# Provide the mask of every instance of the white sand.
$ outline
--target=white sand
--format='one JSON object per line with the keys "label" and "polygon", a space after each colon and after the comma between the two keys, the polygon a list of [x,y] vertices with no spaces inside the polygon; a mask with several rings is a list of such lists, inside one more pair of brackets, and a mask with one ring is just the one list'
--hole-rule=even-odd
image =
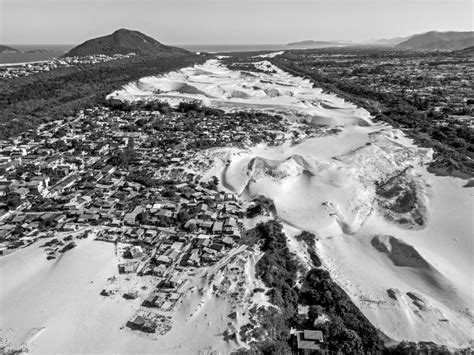
{"label": "white sand", "polygon": [[[441,178],[433,176],[417,165],[430,159],[430,152],[412,147],[407,139],[392,140],[389,134],[370,134],[377,126],[359,128],[347,128],[338,136],[310,139],[294,147],[257,149],[233,154],[224,175],[228,185],[244,196],[252,197],[262,194],[274,200],[278,216],[287,223],[297,228],[314,232],[320,239],[318,247],[326,267],[371,321],[394,340],[430,340],[453,346],[467,346],[472,336],[472,313],[473,292],[472,285],[472,229],[472,194],[461,187],[464,182],[454,178]],[[431,192],[421,191],[431,197],[427,229],[407,230],[389,222],[379,215],[375,201],[375,183],[411,165],[422,174],[414,178],[423,179],[431,186]],[[414,264],[407,266],[396,266],[390,257],[374,248],[369,241],[377,234],[390,234],[411,246],[431,265],[428,270]],[[427,299],[425,307],[419,310],[407,296],[406,292],[415,292]],[[398,301],[391,299],[387,292],[391,287],[402,291]],[[371,140],[370,147],[364,144]]]}
{"label": "white sand", "polygon": [[[270,70],[275,70],[277,74],[267,73],[256,73],[252,76],[236,71],[231,71],[217,60],[209,60],[204,64],[159,76],[142,78],[138,82],[127,85],[122,89],[107,96],[130,101],[137,100],[159,99],[174,105],[183,100],[197,100],[207,105],[221,108],[226,110],[253,109],[283,114],[287,116],[299,115],[313,121],[317,124],[334,124],[369,123],[369,113],[333,95],[324,94],[321,89],[314,88],[308,80],[291,76],[266,61],[255,63],[258,68],[264,67]],[[323,108],[324,103],[335,108],[330,110]]]}
{"label": "white sand", "polygon": [[[245,152],[233,153],[231,162],[224,174],[228,186],[245,196],[264,195],[274,200],[278,216],[289,225],[314,232],[320,239],[318,247],[326,267],[371,321],[394,340],[430,340],[453,346],[467,346],[472,336],[472,305],[473,299],[472,278],[473,255],[472,238],[472,194],[461,187],[464,182],[454,178],[440,178],[427,173],[419,164],[430,160],[430,152],[411,146],[410,141],[400,136],[399,140],[392,140],[390,127],[384,127],[386,134],[369,134],[380,127],[345,128],[341,135],[321,138],[312,138],[294,147],[258,148]],[[388,221],[379,215],[375,201],[375,183],[411,165],[422,175],[412,174],[418,179],[423,179],[431,186],[430,191],[420,192],[431,196],[427,229],[407,230]],[[414,248],[431,267],[427,270],[414,264],[410,266],[396,266],[390,257],[374,248],[370,242],[376,234],[390,234]],[[416,292],[427,299],[426,307],[420,311],[407,296],[406,292]],[[390,298],[387,292],[391,287],[401,291],[400,299],[396,301]],[[371,146],[365,145],[370,140]]]}

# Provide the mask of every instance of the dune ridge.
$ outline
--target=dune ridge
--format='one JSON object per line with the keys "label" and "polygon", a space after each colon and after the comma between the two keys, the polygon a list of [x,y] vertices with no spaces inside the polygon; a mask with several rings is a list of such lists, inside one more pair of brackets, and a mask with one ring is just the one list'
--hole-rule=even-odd
{"label": "dune ridge", "polygon": [[378,235],[371,238],[371,243],[374,248],[380,252],[385,253],[395,266],[432,270],[432,266],[422,257],[414,247],[392,236],[386,235]]}
{"label": "dune ridge", "polygon": [[[309,80],[289,75],[262,58],[262,62],[253,63],[261,71],[253,73],[251,77],[247,72],[233,71],[224,66],[217,60],[209,60],[205,64],[183,69],[160,76],[143,78],[137,83],[131,83],[107,97],[129,101],[140,100],[160,100],[175,105],[184,100],[190,101],[194,100],[209,106],[216,106],[228,111],[237,110],[257,110],[278,113],[285,116],[302,116],[313,125],[344,125],[348,124],[366,126],[371,124],[368,112],[334,95],[323,93],[321,89],[315,88]],[[323,105],[329,105],[332,109],[328,109]]]}

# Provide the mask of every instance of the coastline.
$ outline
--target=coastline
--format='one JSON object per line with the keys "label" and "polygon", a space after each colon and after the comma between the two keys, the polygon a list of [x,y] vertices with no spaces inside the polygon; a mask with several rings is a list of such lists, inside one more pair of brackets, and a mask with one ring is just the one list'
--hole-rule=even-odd
{"label": "coastline", "polygon": [[27,62],[21,62],[15,63],[17,62],[9,63],[0,63],[0,67],[9,67],[22,66],[30,64],[34,64],[43,63],[50,61],[52,59],[45,59],[47,60],[42,60]]}

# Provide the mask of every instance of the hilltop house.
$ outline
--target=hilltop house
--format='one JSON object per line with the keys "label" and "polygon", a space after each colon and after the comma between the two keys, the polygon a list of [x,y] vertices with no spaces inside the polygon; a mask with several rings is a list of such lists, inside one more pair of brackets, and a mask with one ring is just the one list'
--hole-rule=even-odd
{"label": "hilltop house", "polygon": [[321,331],[311,330],[302,330],[295,333],[296,338],[297,348],[304,353],[308,352],[308,353],[312,350],[320,350],[320,346],[323,341],[323,334]]}

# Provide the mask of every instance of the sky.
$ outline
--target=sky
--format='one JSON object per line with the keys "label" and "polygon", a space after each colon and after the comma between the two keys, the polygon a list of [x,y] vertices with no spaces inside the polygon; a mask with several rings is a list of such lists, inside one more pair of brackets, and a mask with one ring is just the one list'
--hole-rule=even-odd
{"label": "sky", "polygon": [[391,38],[434,30],[473,31],[473,0],[0,0],[0,44],[79,44],[90,38],[109,34],[120,28],[138,30],[166,44],[279,44],[310,39],[317,40],[341,40],[362,41],[372,39]]}

